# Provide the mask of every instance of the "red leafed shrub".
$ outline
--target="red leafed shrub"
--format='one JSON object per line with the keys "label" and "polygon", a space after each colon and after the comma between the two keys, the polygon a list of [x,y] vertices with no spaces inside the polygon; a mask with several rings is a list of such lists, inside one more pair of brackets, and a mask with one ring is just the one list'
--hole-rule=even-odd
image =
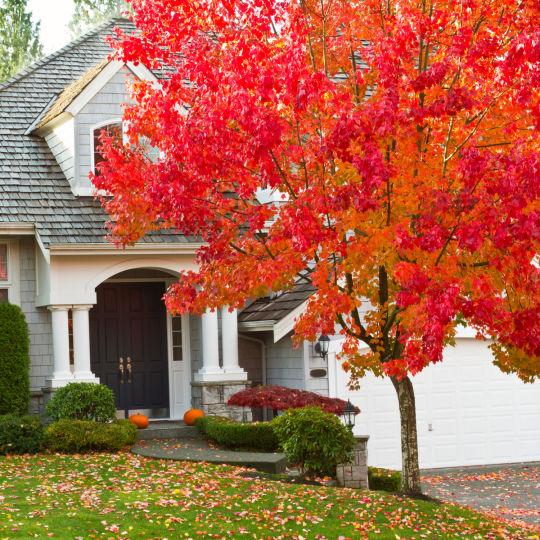
{"label": "red leafed shrub", "polygon": [[[273,386],[259,386],[243,390],[231,396],[227,403],[229,405],[254,407],[259,408],[265,407],[276,410],[284,410],[301,408],[307,406],[320,406],[324,411],[338,415],[342,415],[343,409],[348,402],[337,398],[329,398],[309,391],[293,389],[275,385]],[[357,414],[361,411],[357,408]]]}

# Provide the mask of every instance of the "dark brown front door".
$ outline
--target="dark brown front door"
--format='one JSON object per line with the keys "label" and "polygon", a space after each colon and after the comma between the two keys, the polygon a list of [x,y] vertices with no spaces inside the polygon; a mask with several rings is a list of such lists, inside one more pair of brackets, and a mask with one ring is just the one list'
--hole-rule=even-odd
{"label": "dark brown front door", "polygon": [[97,288],[97,302],[90,314],[91,363],[93,372],[115,393],[117,408],[126,411],[135,410],[146,410],[155,416],[167,416],[169,404],[166,314],[162,298],[165,289],[163,283],[104,283]]}

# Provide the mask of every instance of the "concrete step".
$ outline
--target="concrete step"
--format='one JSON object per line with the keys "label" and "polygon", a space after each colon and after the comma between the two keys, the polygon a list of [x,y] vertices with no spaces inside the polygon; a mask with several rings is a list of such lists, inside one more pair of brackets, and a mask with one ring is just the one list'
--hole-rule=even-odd
{"label": "concrete step", "polygon": [[218,464],[225,464],[252,468],[271,473],[281,473],[285,471],[287,463],[284,454],[280,453],[246,452],[212,448],[205,439],[178,439],[165,441],[155,440],[146,441],[142,443],[137,443],[131,448],[131,452],[138,455],[160,459],[166,459],[186,461],[204,462]]}
{"label": "concrete step", "polygon": [[169,439],[196,438],[202,437],[201,435],[195,427],[186,425],[183,421],[152,421],[147,428],[139,430],[139,440],[164,440]]}

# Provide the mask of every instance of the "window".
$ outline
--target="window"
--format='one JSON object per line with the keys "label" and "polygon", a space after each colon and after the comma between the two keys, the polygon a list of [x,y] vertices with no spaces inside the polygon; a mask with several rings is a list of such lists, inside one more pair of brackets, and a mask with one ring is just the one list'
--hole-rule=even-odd
{"label": "window", "polygon": [[107,135],[115,141],[122,143],[123,139],[123,133],[122,122],[116,121],[103,125],[99,126],[93,129],[93,168],[95,175],[100,175],[97,165],[105,160],[100,150],[101,143],[100,139],[102,131],[105,131]]}
{"label": "window", "polygon": [[20,305],[19,274],[18,249],[18,242],[15,240],[9,240],[0,240],[0,303],[6,303],[8,302]]}
{"label": "window", "polygon": [[173,356],[173,361],[183,361],[182,342],[182,320],[181,316],[172,316],[172,334]]}
{"label": "window", "polygon": [[8,273],[8,247],[7,243],[0,243],[0,282],[7,282],[9,278]]}
{"label": "window", "polygon": [[7,287],[3,287],[9,282],[8,267],[8,247],[7,243],[0,243],[0,303],[5,303],[9,302],[9,291]]}
{"label": "window", "polygon": [[[93,168],[94,174],[99,175],[98,164],[105,160],[100,150],[101,142],[100,138],[103,130],[116,142],[125,144],[126,140],[123,123],[119,120],[114,120],[104,124],[100,124],[92,128],[93,150],[92,156],[93,158]],[[139,148],[150,162],[156,163],[160,156],[160,152],[158,148],[151,146],[148,138],[144,136],[139,136]]]}

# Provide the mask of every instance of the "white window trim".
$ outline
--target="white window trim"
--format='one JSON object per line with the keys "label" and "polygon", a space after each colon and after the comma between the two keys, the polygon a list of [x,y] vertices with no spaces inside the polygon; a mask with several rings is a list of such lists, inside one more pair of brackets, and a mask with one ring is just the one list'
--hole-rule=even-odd
{"label": "white window trim", "polygon": [[125,133],[125,129],[122,117],[114,117],[97,123],[90,126],[90,155],[91,153],[90,160],[91,165],[90,172],[95,172],[95,162],[94,133],[95,130],[106,126],[112,124],[118,124],[118,123],[122,126],[123,136],[123,141],[124,143],[126,138]]}
{"label": "white window trim", "polygon": [[19,244],[18,240],[6,239],[1,239],[0,244],[7,244],[7,263],[8,281],[0,281],[0,288],[8,290],[8,299],[9,303],[17,305],[21,308],[20,283],[20,273],[19,250]]}
{"label": "white window trim", "polygon": [[[94,144],[94,131],[99,128],[110,124],[119,123],[122,125],[123,134],[124,134],[123,138],[125,143],[125,129],[122,117],[113,117],[106,120],[93,124],[89,128],[90,154],[90,168],[87,174],[95,171]],[[93,185],[88,187],[84,186],[76,185],[73,191],[74,195],[79,196],[87,196],[92,197],[96,195],[106,195],[105,190],[96,190]],[[78,173],[76,173],[78,178]]]}

